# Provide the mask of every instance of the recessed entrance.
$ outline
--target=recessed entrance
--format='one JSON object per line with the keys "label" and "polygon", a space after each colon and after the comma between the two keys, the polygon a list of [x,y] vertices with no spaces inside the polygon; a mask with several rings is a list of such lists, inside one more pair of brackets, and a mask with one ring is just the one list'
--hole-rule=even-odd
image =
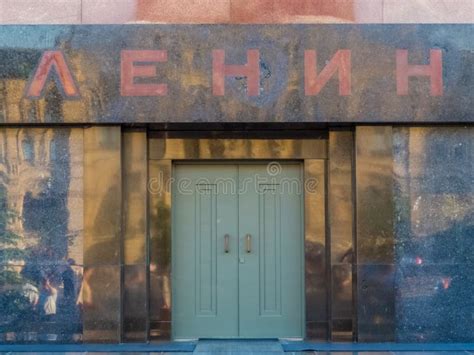
{"label": "recessed entrance", "polygon": [[240,163],[208,164],[175,164],[174,169],[172,229],[172,271],[173,299],[172,326],[174,338],[283,338],[304,336],[303,303],[304,278],[303,271],[303,243],[304,237],[302,163],[273,163],[264,164]]}

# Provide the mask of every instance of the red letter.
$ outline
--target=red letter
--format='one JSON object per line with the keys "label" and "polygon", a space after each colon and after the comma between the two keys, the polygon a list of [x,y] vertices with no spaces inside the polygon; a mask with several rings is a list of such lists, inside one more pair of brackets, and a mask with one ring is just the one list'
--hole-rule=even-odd
{"label": "red letter", "polygon": [[403,49],[396,51],[396,70],[397,92],[398,95],[408,95],[408,78],[411,76],[429,76],[431,85],[430,94],[432,96],[443,96],[442,62],[442,51],[439,49],[430,49],[430,65],[408,65],[408,50]]}
{"label": "red letter", "polygon": [[79,92],[72,75],[68,67],[62,52],[57,50],[55,51],[44,51],[32,80],[27,88],[26,93],[27,97],[36,99],[41,97],[43,89],[50,74],[52,66],[55,69],[57,77],[57,85],[62,87],[64,95],[69,98],[75,98],[79,97]]}
{"label": "red letter", "polygon": [[138,62],[142,63],[167,62],[167,51],[161,50],[142,50],[138,51],[130,50],[121,50],[121,96],[162,96],[167,95],[167,84],[135,84],[134,79],[138,77],[147,78],[156,77],[156,66],[152,65],[143,65],[137,66],[134,64]]}
{"label": "red letter", "polygon": [[255,49],[247,50],[247,64],[241,65],[225,65],[225,50],[213,50],[213,94],[217,96],[223,96],[225,93],[225,76],[233,76],[235,77],[242,76],[247,78],[247,96],[258,96],[260,87],[259,51]]}
{"label": "red letter", "polygon": [[329,62],[318,75],[317,72],[317,52],[314,50],[305,50],[304,57],[305,83],[305,95],[318,95],[329,79],[338,71],[339,87],[339,95],[344,96],[351,95],[351,50],[345,49],[343,50],[338,50]]}

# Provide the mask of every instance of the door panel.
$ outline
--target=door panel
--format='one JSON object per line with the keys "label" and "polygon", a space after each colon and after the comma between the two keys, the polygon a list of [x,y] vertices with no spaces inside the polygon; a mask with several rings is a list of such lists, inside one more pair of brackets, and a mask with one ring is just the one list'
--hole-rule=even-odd
{"label": "door panel", "polygon": [[[274,337],[303,337],[302,300],[303,287],[302,258],[303,252],[301,164],[281,164],[276,174],[265,165],[244,164],[224,165],[176,165],[174,172],[175,182],[173,186],[173,330],[174,338],[233,337],[251,338]],[[225,237],[228,233],[228,253],[224,250],[226,246]]]}
{"label": "door panel", "polygon": [[[229,192],[224,182],[237,181],[237,167],[229,165],[176,165],[174,169],[175,182],[173,186],[173,238],[172,242],[173,258],[173,334],[175,338],[224,337],[234,337],[238,334],[237,245],[237,195]],[[229,253],[224,252],[224,235],[229,233]]]}
{"label": "door panel", "polygon": [[216,245],[217,241],[216,229],[217,227],[216,219],[217,215],[216,207],[217,203],[217,184],[197,184],[195,200],[196,202],[195,211],[196,215],[195,219],[196,245],[194,258],[195,262],[196,281],[195,285],[196,305],[196,315],[201,316],[205,315],[212,316],[216,315],[217,261],[216,255],[217,251]]}
{"label": "door panel", "polygon": [[259,310],[260,314],[265,315],[276,315],[281,316],[281,248],[281,236],[279,224],[281,213],[279,188],[278,184],[259,184],[258,188],[259,212],[259,244],[258,248],[259,272],[259,295],[260,299]]}
{"label": "door panel", "polygon": [[[280,164],[276,174],[265,166],[239,165],[240,192],[239,197],[239,230],[241,241],[239,251],[239,283],[240,314],[239,335],[246,338],[279,337],[303,337],[302,303],[303,279],[302,271],[303,237],[301,169],[300,164]],[[249,254],[246,248],[247,233],[251,235],[252,248]]]}

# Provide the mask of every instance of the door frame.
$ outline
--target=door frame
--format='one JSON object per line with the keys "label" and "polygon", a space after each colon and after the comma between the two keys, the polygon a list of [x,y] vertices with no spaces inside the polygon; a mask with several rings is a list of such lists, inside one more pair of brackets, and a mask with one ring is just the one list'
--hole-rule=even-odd
{"label": "door frame", "polygon": [[[156,269],[155,278],[150,277],[150,289],[158,289],[162,292],[155,297],[150,297],[150,310],[167,309],[154,321],[160,323],[160,327],[173,338],[172,319],[173,310],[172,297],[173,288],[172,281],[172,219],[172,200],[173,165],[180,162],[197,163],[222,163],[236,161],[247,163],[267,163],[271,161],[301,161],[303,168],[302,181],[304,189],[303,206],[304,233],[303,276],[302,308],[303,336],[307,337],[318,322],[317,316],[310,311],[317,309],[316,303],[321,302],[321,290],[326,298],[326,290],[317,289],[319,278],[313,267],[316,263],[311,259],[316,256],[322,258],[321,264],[325,266],[326,242],[326,204],[328,143],[327,139],[233,139],[175,138],[149,138],[148,143],[148,202],[149,244],[156,247],[149,247],[149,258],[150,268]],[[325,275],[326,271],[322,270],[321,274]]]}

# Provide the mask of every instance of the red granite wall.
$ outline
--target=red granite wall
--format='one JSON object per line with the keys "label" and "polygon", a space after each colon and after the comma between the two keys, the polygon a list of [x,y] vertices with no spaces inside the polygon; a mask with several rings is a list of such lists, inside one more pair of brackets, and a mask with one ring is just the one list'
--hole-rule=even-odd
{"label": "red granite wall", "polygon": [[474,0],[469,0],[0,0],[0,24],[98,24],[146,22],[160,23],[353,23],[474,23]]}

